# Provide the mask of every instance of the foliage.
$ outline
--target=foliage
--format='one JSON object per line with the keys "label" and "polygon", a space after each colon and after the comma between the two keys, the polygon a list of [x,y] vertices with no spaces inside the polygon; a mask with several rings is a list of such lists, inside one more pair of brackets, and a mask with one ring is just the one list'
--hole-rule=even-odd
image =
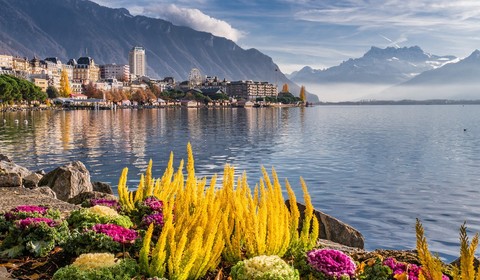
{"label": "foliage", "polygon": [[138,266],[134,259],[124,259],[119,261],[115,265],[111,266],[91,269],[84,269],[81,265],[77,264],[73,264],[59,269],[53,276],[53,280],[68,280],[72,279],[81,280],[92,280],[96,279],[109,280],[130,280],[138,274]]}
{"label": "foliage", "polygon": [[128,228],[132,227],[133,224],[129,217],[122,215],[118,214],[115,210],[106,206],[96,205],[89,208],[80,208],[82,209],[72,211],[70,215],[67,219],[69,225],[73,228],[85,228],[90,227],[96,224],[105,224],[110,223],[122,226]]}
{"label": "foliage", "polygon": [[[263,169],[264,175],[253,194],[248,186],[245,173],[235,183],[235,169],[229,165],[225,166],[221,189],[216,187],[216,176],[212,177],[209,188],[205,179],[198,180],[195,175],[193,154],[189,143],[188,147],[187,178],[183,173],[183,161],[181,161],[178,170],[174,173],[172,153],[164,175],[159,179],[153,179],[151,172],[152,164],[150,160],[145,176],[142,175],[136,193],[130,192],[126,186],[128,169],[124,169],[118,185],[119,200],[124,210],[130,213],[145,212],[141,210],[147,197],[154,196],[163,202],[163,228],[152,251],[150,249],[153,232],[150,228],[145,237],[141,254],[141,266],[143,271],[150,276],[167,277],[175,279],[198,279],[217,266],[222,255],[226,261],[234,263],[246,258],[266,254],[284,255],[291,247],[312,249],[318,237],[318,222],[313,214],[313,208],[305,185],[302,179],[307,208],[302,226],[299,225],[299,212],[295,205],[292,215],[285,204],[280,183],[273,169],[273,183],[267,172]],[[287,182],[290,191],[289,196],[295,196]]]}
{"label": "foliage", "polygon": [[62,97],[70,97],[72,91],[70,85],[67,72],[64,68],[61,73],[60,84],[60,88],[59,92]]}
{"label": "foliage", "polygon": [[23,101],[29,101],[27,102],[36,101],[44,101],[47,97],[46,93],[42,92],[40,88],[29,81],[12,76],[8,75],[0,75],[0,98],[1,102],[6,103],[11,103]]}
{"label": "foliage", "polygon": [[0,246],[0,255],[3,257],[7,257],[12,258],[24,255],[32,255],[36,257],[42,257],[47,255],[56,245],[61,244],[67,239],[68,233],[68,227],[65,221],[61,222],[54,221],[48,218],[40,217],[33,218],[29,216],[28,218],[17,220],[14,226],[10,226],[8,233]]}
{"label": "foliage", "polygon": [[280,102],[284,104],[294,104],[302,100],[298,97],[295,97],[294,95],[289,92],[280,92],[277,98],[277,102]]}
{"label": "foliage", "polygon": [[284,83],[286,84],[283,84],[282,91],[280,92],[285,93],[289,92],[289,89],[288,84]]}
{"label": "foliage", "polygon": [[123,248],[119,242],[115,242],[111,237],[107,235],[102,233],[98,233],[92,230],[78,229],[73,229],[68,240],[64,246],[64,250],[69,253],[73,254],[78,255],[86,253],[99,252],[121,252]]}
{"label": "foliage", "polygon": [[422,225],[418,219],[416,221],[416,247],[419,259],[422,266],[421,274],[419,276],[419,280],[440,280],[444,279],[442,272],[442,264],[441,260],[431,254],[428,248],[427,240],[424,235],[424,230]]}
{"label": "foliage", "polygon": [[300,279],[298,271],[289,265],[278,256],[269,256],[261,255],[237,263],[231,270],[231,275],[234,280],[295,280]]}
{"label": "foliage", "polygon": [[475,269],[474,265],[475,257],[475,252],[477,248],[479,240],[479,236],[477,232],[472,240],[472,241],[469,245],[469,239],[467,233],[467,229],[465,223],[460,227],[460,267],[453,267],[452,271],[452,275],[454,280],[461,280],[480,279],[480,268]]}
{"label": "foliage", "polygon": [[387,280],[392,279],[393,272],[391,268],[383,263],[383,258],[380,256],[373,258],[361,263],[357,268],[357,278],[363,280]]}
{"label": "foliage", "polygon": [[92,207],[97,205],[106,206],[110,208],[114,209],[118,211],[121,207],[118,201],[119,200],[111,199],[101,199],[103,198],[97,199],[93,198],[89,200],[85,200],[82,204],[82,207]]}
{"label": "foliage", "polygon": [[306,95],[305,86],[302,85],[301,88],[300,92],[299,97],[302,102],[306,102]]}
{"label": "foliage", "polygon": [[57,88],[53,86],[48,86],[46,91],[48,98],[52,99],[57,98],[61,95],[60,94]]}
{"label": "foliage", "polygon": [[356,270],[356,266],[352,259],[347,255],[340,251],[332,249],[316,249],[307,253],[307,260],[310,265],[316,270],[333,279],[344,278],[349,279],[355,275]]}

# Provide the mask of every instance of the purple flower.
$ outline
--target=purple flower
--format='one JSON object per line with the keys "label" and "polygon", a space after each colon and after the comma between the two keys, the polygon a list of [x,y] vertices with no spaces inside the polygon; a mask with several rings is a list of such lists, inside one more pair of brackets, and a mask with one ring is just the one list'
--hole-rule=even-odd
{"label": "purple flower", "polygon": [[109,207],[115,209],[119,209],[120,207],[120,205],[117,200],[109,199],[94,199],[94,198],[90,200],[90,202],[91,206],[100,205]]}
{"label": "purple flower", "polygon": [[54,220],[47,218],[40,218],[42,217],[37,218],[33,218],[29,217],[30,218],[27,218],[17,221],[17,226],[22,229],[24,229],[30,226],[37,226],[41,224],[39,223],[44,223],[48,225],[49,227],[53,227],[57,226],[57,224]]}
{"label": "purple flower", "polygon": [[420,271],[421,268],[418,266],[414,264],[408,264],[407,270],[408,278],[410,280],[418,280],[419,275]]}
{"label": "purple flower", "polygon": [[394,275],[401,274],[407,271],[407,264],[402,262],[398,262],[393,258],[388,258],[384,260],[383,264],[387,266],[392,269]]}
{"label": "purple flower", "polygon": [[18,217],[17,213],[23,212],[21,213],[24,213],[45,215],[48,209],[47,207],[31,205],[20,205],[12,209],[4,215],[6,220],[10,221],[12,220],[16,220]]}
{"label": "purple flower", "polygon": [[163,202],[157,198],[153,196],[150,196],[146,198],[145,199],[143,202],[147,207],[149,207],[152,212],[161,212],[163,208]]}
{"label": "purple flower", "polygon": [[330,249],[317,249],[311,251],[307,253],[307,260],[310,265],[316,270],[328,276],[335,277],[341,277],[344,275],[351,277],[353,277],[356,270],[356,266],[352,259],[341,251]]}
{"label": "purple flower", "polygon": [[92,230],[98,233],[102,233],[107,235],[113,239],[115,241],[124,244],[129,243],[133,243],[134,241],[138,236],[137,232],[135,230],[131,230],[114,224],[95,224],[97,225],[93,226]]}
{"label": "purple flower", "polygon": [[144,216],[142,219],[142,224],[148,226],[152,223],[157,226],[163,226],[164,222],[163,215],[162,213],[155,213],[153,214]]}

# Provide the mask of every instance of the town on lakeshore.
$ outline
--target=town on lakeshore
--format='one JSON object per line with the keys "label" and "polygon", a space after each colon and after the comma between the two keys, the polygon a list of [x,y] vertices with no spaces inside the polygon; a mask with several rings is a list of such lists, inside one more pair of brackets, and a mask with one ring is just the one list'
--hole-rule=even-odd
{"label": "town on lakeshore", "polygon": [[[296,97],[290,92],[286,83],[279,93],[276,85],[263,81],[242,80],[238,81],[229,81],[213,76],[203,76],[197,68],[192,68],[186,81],[178,82],[172,77],[166,77],[162,79],[152,79],[146,75],[146,61],[145,48],[136,46],[129,51],[129,65],[113,64],[97,65],[92,57],[85,56],[63,63],[56,57],[49,57],[42,60],[36,57],[32,59],[0,54],[0,105],[10,107],[14,104],[23,104],[23,106],[47,106],[52,103],[72,108],[85,108],[108,109],[115,108],[182,106],[187,107],[257,107],[308,106],[306,99],[305,86],[301,88],[300,97]],[[21,94],[15,94],[14,86],[25,80],[31,82],[33,93],[26,97]]]}

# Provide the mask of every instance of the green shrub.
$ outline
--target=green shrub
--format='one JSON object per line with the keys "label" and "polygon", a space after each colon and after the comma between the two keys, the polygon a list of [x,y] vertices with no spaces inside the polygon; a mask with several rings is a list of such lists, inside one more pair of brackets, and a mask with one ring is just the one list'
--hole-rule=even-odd
{"label": "green shrub", "polygon": [[97,206],[99,205],[89,208],[84,208],[77,210],[72,211],[70,215],[67,219],[68,224],[72,228],[87,228],[95,225],[96,224],[105,224],[109,223],[119,225],[129,229],[133,224],[129,217],[119,214],[114,210],[105,206]]}
{"label": "green shrub", "polygon": [[290,266],[283,260],[278,256],[258,256],[242,261],[238,262],[231,270],[231,275],[234,280],[300,280],[299,274],[297,270]]}
{"label": "green shrub", "polygon": [[116,265],[106,267],[85,269],[79,266],[73,264],[59,269],[53,276],[52,280],[69,280],[73,279],[78,280],[95,280],[99,279],[104,280],[130,280],[134,277],[139,274],[138,266],[135,260],[131,259],[123,259],[125,260],[118,261]]}

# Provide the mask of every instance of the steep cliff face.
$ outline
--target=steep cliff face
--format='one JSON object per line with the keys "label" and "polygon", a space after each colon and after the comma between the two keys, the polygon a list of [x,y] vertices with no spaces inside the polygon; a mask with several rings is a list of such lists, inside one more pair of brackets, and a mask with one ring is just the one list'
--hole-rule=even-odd
{"label": "steep cliff face", "polygon": [[[125,9],[111,9],[86,0],[0,0],[0,53],[31,57],[36,56],[41,58],[56,56],[65,62],[71,58],[78,58],[86,53],[98,63],[111,63],[124,64],[128,63],[128,51],[134,46],[142,46],[146,49],[147,63],[147,74],[152,77],[172,76],[179,80],[185,80],[193,67],[198,68],[203,74],[231,80],[258,80],[281,84],[288,83],[293,93],[298,94],[300,88],[283,75],[271,58],[255,49],[244,50],[232,41],[209,33],[196,31],[191,28],[176,26],[167,21],[140,16],[133,16]],[[309,95],[310,101],[319,101],[315,95]]]}

